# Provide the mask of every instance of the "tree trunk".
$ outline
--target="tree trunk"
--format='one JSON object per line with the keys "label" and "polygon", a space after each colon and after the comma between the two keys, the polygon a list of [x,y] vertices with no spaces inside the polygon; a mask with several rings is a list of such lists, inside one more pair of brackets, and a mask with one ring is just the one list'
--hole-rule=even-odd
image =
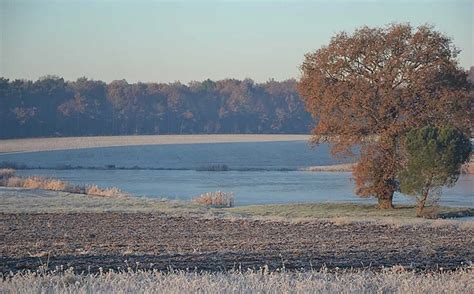
{"label": "tree trunk", "polygon": [[423,212],[425,207],[426,201],[428,197],[429,193],[429,190],[427,190],[422,194],[422,198],[419,201],[416,211],[417,215],[417,217],[419,217],[423,216]]}
{"label": "tree trunk", "polygon": [[389,194],[391,195],[384,195],[383,197],[379,197],[378,200],[378,208],[381,209],[393,209],[393,193]]}

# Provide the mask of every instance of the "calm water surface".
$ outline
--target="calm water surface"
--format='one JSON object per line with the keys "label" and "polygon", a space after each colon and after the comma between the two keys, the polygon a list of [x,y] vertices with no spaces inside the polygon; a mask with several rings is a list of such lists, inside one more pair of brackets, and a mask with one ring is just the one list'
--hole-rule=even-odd
{"label": "calm water surface", "polygon": [[[329,155],[328,146],[324,145],[313,150],[303,141],[289,142],[239,143],[199,144],[114,147],[89,149],[12,154],[0,154],[0,162],[7,161],[43,169],[32,169],[18,171],[23,175],[38,175],[62,178],[75,184],[95,184],[105,187],[116,186],[127,192],[139,196],[160,197],[172,199],[189,199],[202,193],[219,190],[235,192],[236,205],[308,202],[331,202],[346,201],[364,203],[374,203],[373,199],[360,199],[355,196],[350,173],[344,172],[326,173],[322,172],[282,171],[280,169],[295,169],[315,165],[323,165],[339,163]],[[463,175],[454,188],[445,189],[441,204],[445,205],[474,207],[474,175]],[[231,171],[221,172],[195,171],[200,167],[215,164],[226,164],[231,169],[260,169],[257,171]],[[395,203],[411,203],[411,198],[396,194]],[[127,168],[134,167],[138,169],[110,170],[101,169],[110,165]],[[63,170],[57,169],[63,166],[97,168]],[[183,170],[147,170],[147,168],[185,169]]]}

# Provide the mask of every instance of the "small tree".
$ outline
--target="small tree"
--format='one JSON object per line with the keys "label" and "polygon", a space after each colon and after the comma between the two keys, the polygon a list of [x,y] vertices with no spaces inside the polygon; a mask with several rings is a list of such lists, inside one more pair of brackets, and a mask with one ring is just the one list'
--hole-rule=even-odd
{"label": "small tree", "polygon": [[441,190],[443,186],[453,186],[458,179],[461,165],[469,159],[469,155],[471,151],[471,145],[470,141],[463,133],[456,129],[451,127],[443,127],[439,128],[429,126],[419,129],[414,129],[406,134],[404,140],[404,149],[406,153],[406,161],[399,175],[400,187],[401,192],[405,194],[415,196],[417,200],[417,215],[421,216],[428,200],[436,201],[441,194]]}

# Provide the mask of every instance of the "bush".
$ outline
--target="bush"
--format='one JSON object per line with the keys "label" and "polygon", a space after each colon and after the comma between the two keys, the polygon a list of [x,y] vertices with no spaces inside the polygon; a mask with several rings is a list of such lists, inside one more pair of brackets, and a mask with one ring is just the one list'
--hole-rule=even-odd
{"label": "bush", "polygon": [[233,207],[234,203],[234,194],[231,192],[226,192],[219,191],[215,192],[210,192],[200,195],[192,200],[196,203],[214,207]]}
{"label": "bush", "polygon": [[7,178],[3,184],[8,187],[23,187],[25,180],[25,179],[20,177],[14,176],[13,177]]}
{"label": "bush", "polygon": [[418,203],[417,212],[418,217],[422,215],[426,204],[430,202],[434,204],[441,195],[443,186],[453,186],[459,177],[461,165],[469,159],[469,155],[471,151],[471,144],[469,138],[457,129],[449,127],[434,127],[428,126],[420,129],[415,129],[407,133],[404,139],[404,148],[406,160],[403,170],[399,173],[400,189],[402,193],[416,197]]}
{"label": "bush", "polygon": [[85,186],[85,194],[90,195],[96,196],[111,197],[122,197],[127,196],[121,190],[116,187],[108,188],[101,188],[96,185]]}
{"label": "bush", "polygon": [[101,188],[96,185],[82,186],[78,186],[72,185],[68,182],[59,179],[49,178],[45,178],[37,176],[26,177],[26,178],[14,176],[14,169],[0,169],[0,186],[34,189],[39,189],[84,194],[93,196],[114,197],[124,197],[128,195],[116,187],[108,188]]}
{"label": "bush", "polygon": [[68,182],[57,179],[52,179],[35,176],[24,178],[22,184],[20,178],[11,183],[9,180],[9,184],[15,185],[15,184],[25,188],[34,189],[40,189],[58,191],[65,191],[69,192],[71,187],[71,186]]}
{"label": "bush", "polygon": [[65,191],[70,192],[71,190],[71,186],[68,182],[56,179],[45,179],[41,188],[46,190],[61,191]]}

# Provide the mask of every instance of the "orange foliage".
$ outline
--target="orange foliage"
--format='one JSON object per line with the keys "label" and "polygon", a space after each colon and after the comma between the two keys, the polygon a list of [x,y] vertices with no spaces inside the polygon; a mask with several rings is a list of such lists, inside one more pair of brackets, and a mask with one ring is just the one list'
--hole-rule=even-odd
{"label": "orange foliage", "polygon": [[350,148],[356,145],[362,146],[360,161],[353,171],[359,196],[374,196],[378,198],[380,206],[384,208],[392,207],[393,192],[398,188],[396,176],[401,165],[400,137],[413,127],[451,125],[468,134],[471,87],[466,78],[466,74],[458,65],[456,59],[458,52],[449,38],[427,26],[421,26],[415,29],[408,24],[395,24],[382,28],[362,27],[350,35],[344,32],[338,34],[332,38],[329,44],[314,52],[306,54],[304,62],[301,67],[302,76],[297,88],[305,102],[307,108],[318,123],[312,132],[312,141],[316,143],[327,141],[333,143],[332,154],[350,154]]}

